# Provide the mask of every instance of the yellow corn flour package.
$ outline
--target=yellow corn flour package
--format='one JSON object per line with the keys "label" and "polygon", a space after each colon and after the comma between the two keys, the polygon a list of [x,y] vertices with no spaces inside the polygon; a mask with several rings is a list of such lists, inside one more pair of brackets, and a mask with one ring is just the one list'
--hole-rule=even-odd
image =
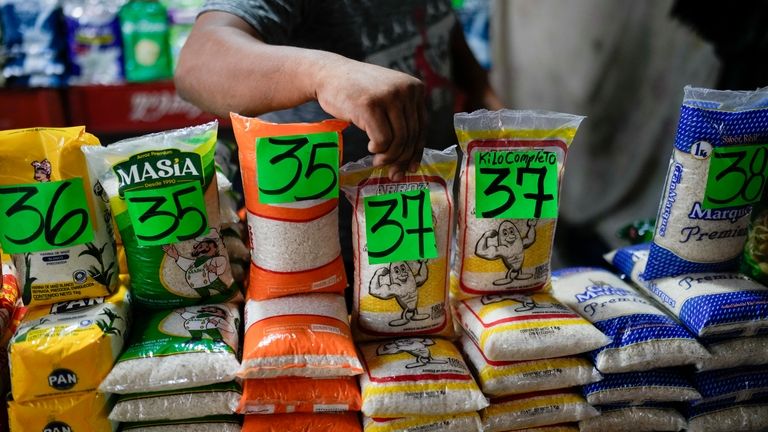
{"label": "yellow corn flour package", "polygon": [[361,344],[360,349],[364,362],[365,371],[360,380],[363,402],[362,411],[366,416],[374,417],[444,416],[476,411],[487,406],[488,402],[481,392],[457,348],[449,341],[437,338],[421,337],[413,337]]}
{"label": "yellow corn flour package", "polygon": [[24,304],[33,306],[77,299],[102,297],[111,294],[118,286],[112,223],[103,188],[100,183],[90,181],[81,147],[99,147],[99,140],[81,127],[64,128],[41,128],[0,131],[0,244],[5,252],[12,255],[18,271]]}
{"label": "yellow corn flour package", "polygon": [[93,181],[100,181],[111,206],[125,251],[127,264],[131,277],[131,290],[136,303],[142,307],[160,309],[224,302],[234,299],[240,294],[232,276],[227,249],[221,234],[218,188],[214,168],[214,157],[218,123],[212,122],[203,125],[157,133],[120,141],[107,147],[83,149]]}
{"label": "yellow corn flour package", "polygon": [[119,423],[108,420],[108,415],[113,401],[107,395],[95,392],[82,392],[68,396],[35,400],[30,402],[21,402],[13,401],[8,403],[8,410],[11,432],[115,432]]}
{"label": "yellow corn flour package", "polygon": [[68,301],[29,309],[9,345],[12,393],[15,401],[20,402],[69,393],[95,390],[110,371],[123,347],[126,330],[129,324],[129,291],[124,285],[111,297]]}
{"label": "yellow corn flour package", "polygon": [[550,279],[550,261],[558,209],[560,185],[568,149],[583,118],[579,116],[545,111],[520,111],[504,110],[492,112],[481,110],[469,114],[465,113],[457,114],[454,122],[457,136],[464,155],[461,168],[458,211],[457,252],[454,264],[459,280],[459,293],[461,298],[514,291],[543,289]]}
{"label": "yellow corn flour package", "polygon": [[453,221],[453,181],[456,169],[456,148],[453,146],[443,151],[425,149],[421,165],[418,171],[398,181],[389,180],[385,167],[374,167],[372,155],[341,167],[343,189],[354,209],[352,229],[355,269],[352,323],[357,338],[366,339],[400,336],[428,335],[453,336],[453,326],[448,298],[450,257]]}

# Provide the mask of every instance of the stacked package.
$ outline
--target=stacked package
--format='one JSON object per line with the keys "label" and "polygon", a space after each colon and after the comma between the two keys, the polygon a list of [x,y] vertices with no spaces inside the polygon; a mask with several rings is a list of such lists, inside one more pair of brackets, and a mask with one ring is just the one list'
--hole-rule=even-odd
{"label": "stacked package", "polygon": [[[242,367],[237,375],[244,379],[242,396],[236,411],[246,415],[243,431],[325,430],[358,431],[360,427],[356,412],[361,408],[360,392],[355,376],[363,371],[353,343],[343,292],[346,282],[338,235],[338,168],[342,146],[341,132],[347,123],[333,120],[314,124],[276,125],[232,114],[232,119],[238,144],[247,210],[247,218],[251,247],[250,272],[245,317],[245,330]],[[311,151],[310,168],[319,170],[315,177],[310,170],[302,179],[302,163]]]}
{"label": "stacked package", "polygon": [[106,419],[112,400],[96,389],[110,371],[123,346],[130,318],[130,297],[124,282],[118,278],[111,218],[106,205],[92,184],[81,148],[98,147],[99,141],[80,127],[61,129],[33,129],[0,132],[0,147],[3,153],[0,165],[0,192],[3,196],[2,209],[5,218],[0,225],[0,240],[4,250],[12,255],[27,312],[8,344],[11,378],[10,427],[14,431],[72,428],[85,431],[113,430],[118,425]]}
{"label": "stacked package", "polygon": [[502,111],[497,113],[481,112],[456,115],[455,125],[464,156],[461,172],[459,195],[458,247],[454,265],[456,274],[455,305],[461,328],[461,342],[464,353],[477,377],[483,392],[491,398],[491,405],[481,411],[482,430],[495,432],[552,426],[552,430],[574,430],[567,424],[598,415],[575,387],[597,381],[601,378],[589,360],[578,355],[608,344],[609,339],[588,322],[543,291],[550,285],[550,260],[557,213],[558,194],[566,155],[582,117],[548,112]]}
{"label": "stacked package", "polygon": [[[768,356],[768,289],[750,277],[764,280],[761,246],[763,209],[765,205],[764,186],[768,109],[765,104],[768,89],[749,92],[717,91],[687,87],[685,93],[675,145],[652,244],[625,248],[609,255],[608,259],[646,294],[669,312],[707,347],[711,356],[697,360],[693,382],[703,398],[688,405],[688,429],[694,431],[759,430],[766,428],[766,393],[762,391]],[[738,263],[743,254],[744,258],[741,269],[747,274],[738,273]],[[760,211],[751,218],[753,206]]]}
{"label": "stacked package", "polygon": [[678,431],[686,426],[685,419],[672,404],[700,399],[700,395],[679,369],[673,369],[703,361],[711,356],[691,332],[661,309],[650,299],[610,272],[595,268],[575,268],[557,271],[554,276],[553,289],[554,296],[592,323],[613,340],[610,344],[591,352],[590,356],[604,377],[603,381],[585,386],[584,393],[588,401],[601,411],[601,416],[581,422],[581,431]]}
{"label": "stacked package", "polygon": [[123,430],[175,431],[184,425],[194,425],[195,430],[239,431],[239,419],[232,414],[240,396],[240,388],[234,381],[238,363],[241,296],[231,274],[227,249],[220,235],[222,229],[214,164],[217,124],[210,124],[149,135],[118,142],[108,147],[84,149],[94,190],[99,190],[104,201],[109,203],[125,251],[132,297],[141,317],[132,327],[130,340],[115,366],[99,387],[102,391],[119,395],[108,418],[122,423]]}

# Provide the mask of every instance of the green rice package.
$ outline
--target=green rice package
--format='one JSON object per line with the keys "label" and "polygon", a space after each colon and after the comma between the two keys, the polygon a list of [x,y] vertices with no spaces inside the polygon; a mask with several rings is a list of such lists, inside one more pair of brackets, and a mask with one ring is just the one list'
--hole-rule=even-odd
{"label": "green rice package", "polygon": [[170,308],[205,303],[217,303],[229,301],[240,295],[232,275],[226,246],[222,240],[218,192],[214,164],[217,123],[212,122],[198,126],[148,135],[118,142],[108,147],[90,147],[84,149],[92,181],[100,181],[108,197],[125,248],[131,280],[131,289],[136,304],[148,308]]}
{"label": "green rice package", "polygon": [[128,82],[141,82],[166,79],[172,78],[171,59],[169,40],[169,25],[166,9],[160,2],[148,0],[133,0],[124,5],[119,12],[119,18],[123,40],[125,60],[125,74]]}

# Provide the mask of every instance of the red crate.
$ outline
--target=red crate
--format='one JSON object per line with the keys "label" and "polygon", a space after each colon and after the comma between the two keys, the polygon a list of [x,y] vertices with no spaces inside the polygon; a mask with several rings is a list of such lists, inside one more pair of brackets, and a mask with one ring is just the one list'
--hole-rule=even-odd
{"label": "red crate", "polygon": [[59,127],[68,125],[64,114],[63,100],[61,90],[55,89],[0,89],[0,130],[34,127]]}

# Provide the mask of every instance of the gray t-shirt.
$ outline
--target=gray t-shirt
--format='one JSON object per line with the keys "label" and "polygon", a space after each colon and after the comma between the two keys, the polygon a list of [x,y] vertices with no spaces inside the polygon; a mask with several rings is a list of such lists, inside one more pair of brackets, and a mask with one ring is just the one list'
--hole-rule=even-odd
{"label": "gray t-shirt", "polygon": [[[353,59],[386,67],[407,73],[423,80],[427,90],[428,122],[426,134],[427,147],[441,149],[455,143],[452,115],[454,106],[450,51],[450,32],[456,20],[449,0],[376,1],[371,0],[207,0],[203,11],[223,11],[236,15],[250,24],[267,43],[330,51]],[[281,123],[290,122],[312,122],[330,118],[315,101],[292,109],[270,113],[262,116],[264,120]],[[367,136],[356,127],[350,127],[344,133],[344,162],[358,160],[367,154]]]}

